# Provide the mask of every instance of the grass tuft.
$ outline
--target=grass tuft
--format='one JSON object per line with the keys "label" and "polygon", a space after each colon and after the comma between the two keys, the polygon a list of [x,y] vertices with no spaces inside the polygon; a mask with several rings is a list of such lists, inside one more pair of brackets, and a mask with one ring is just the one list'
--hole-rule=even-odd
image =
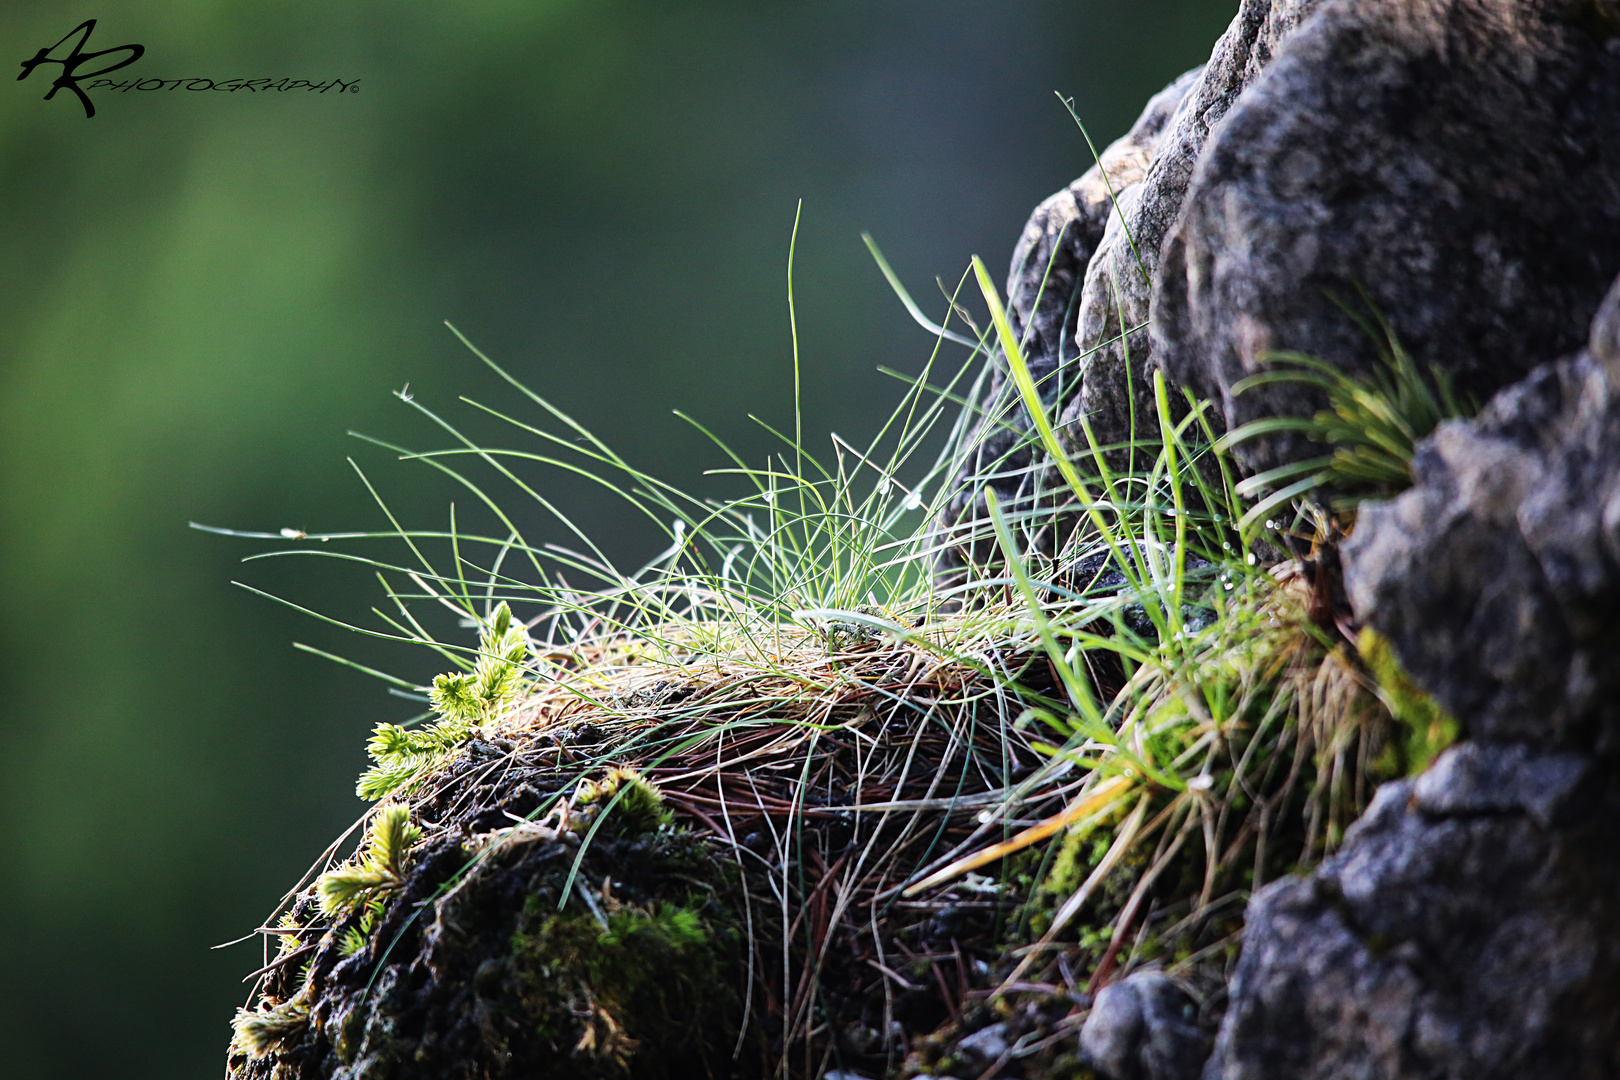
{"label": "grass tuft", "polygon": [[1427,377],[1385,320],[1376,314],[1357,320],[1377,347],[1377,360],[1371,373],[1357,377],[1324,360],[1296,352],[1278,350],[1265,357],[1272,368],[1241,380],[1232,388],[1235,395],[1266,386],[1287,385],[1310,387],[1325,396],[1330,406],[1311,417],[1276,416],[1254,420],[1230,432],[1218,446],[1223,450],[1279,433],[1300,433],[1330,449],[1325,455],[1276,467],[1245,479],[1236,490],[1243,496],[1265,494],[1248,512],[1246,525],[1301,497],[1317,491],[1328,492],[1330,505],[1337,511],[1350,512],[1365,498],[1388,498],[1412,485],[1410,466],[1417,442],[1431,433],[1445,419],[1470,416],[1478,409],[1457,400],[1444,370],[1431,365]]}
{"label": "grass tuft", "polygon": [[[393,607],[367,635],[429,646],[458,667],[422,688],[435,717],[427,726],[379,725],[359,793],[457,809],[466,822],[489,810],[475,796],[508,769],[546,777],[554,793],[498,842],[483,843],[442,894],[531,837],[572,843],[572,869],[529,947],[619,956],[643,937],[678,955],[697,923],[674,908],[615,915],[580,870],[600,831],[692,830],[734,861],[751,956],[741,1028],[768,1018],[780,1070],[820,1076],[836,1051],[874,1069],[895,1068],[908,1049],[891,1037],[900,995],[933,995],[946,1022],[961,1021],[969,994],[996,999],[1032,986],[1101,985],[1147,962],[1213,988],[1236,949],[1242,899],[1269,879],[1321,859],[1368,800],[1396,731],[1423,731],[1377,650],[1353,640],[1321,612],[1319,569],[1271,554],[1286,548],[1268,513],[1306,491],[1297,482],[1252,504],[1263,483],[1237,481],[1228,448],[1260,428],[1216,440],[1203,403],[1153,380],[1154,428],[1121,455],[1090,432],[1055,429],[990,276],[977,259],[935,325],[877,257],[908,309],[935,334],[935,351],[879,432],[863,446],[835,437],[822,457],[804,445],[799,417],[770,460],[751,467],[725,447],[735,496],[701,500],[625,461],[587,429],[488,360],[527,411],[467,403],[524,438],[517,450],[482,445],[415,398],[401,399],[450,440],[443,450],[388,449],[461,485],[482,508],[478,526],[452,513],[449,529],[407,529],[312,538],[400,541],[406,557],[373,565]],[[1256,379],[1314,381],[1336,402],[1332,420],[1296,421],[1335,445],[1308,478],[1394,482],[1401,453],[1452,403],[1433,399],[1391,334],[1385,373],[1365,382],[1335,378],[1305,358]],[[610,488],[662,533],[668,545],[637,568],[618,567],[545,495],[534,468],[560,469]],[[418,831],[404,801],[379,807],[359,861],[320,875],[316,890],[328,918],[381,902],[401,888]],[[633,1022],[604,990],[589,1002],[579,1052],[608,1062],[629,1060]],[[1024,420],[977,406],[992,341],[1009,373]],[[438,638],[418,612],[449,610],[480,634],[476,648]],[[936,525],[963,487],[989,509],[985,519]],[[984,911],[979,929],[929,946],[930,925]],[[986,329],[950,330],[971,285],[984,303]],[[533,510],[548,514],[570,543],[533,540],[519,524]],[[970,573],[948,589],[932,573],[943,551],[962,552]],[[1403,767],[1421,761],[1443,734],[1402,742]],[[1011,429],[1026,440],[990,461],[985,440]],[[955,989],[931,956],[955,948]],[[952,342],[970,343],[959,364],[941,360]],[[850,1009],[876,1034],[849,1037]],[[333,558],[327,544],[297,554]]]}

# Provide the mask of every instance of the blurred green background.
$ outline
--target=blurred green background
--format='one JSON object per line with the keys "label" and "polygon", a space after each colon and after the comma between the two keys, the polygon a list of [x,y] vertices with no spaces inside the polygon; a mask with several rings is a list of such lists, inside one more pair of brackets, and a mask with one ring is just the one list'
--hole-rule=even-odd
{"label": "blurred green background", "polygon": [[[407,383],[418,400],[456,413],[455,394],[512,402],[441,324],[448,318],[484,349],[655,473],[685,483],[721,461],[669,411],[681,406],[756,460],[769,444],[745,414],[791,424],[791,357],[782,274],[796,202],[804,199],[797,272],[806,434],[865,436],[901,391],[876,365],[918,371],[932,344],[894,301],[858,239],[870,229],[914,291],[939,311],[933,276],[955,281],[973,252],[1003,267],[1029,208],[1089,165],[1087,149],[1051,92],[1071,94],[1099,139],[1120,134],[1152,91],[1206,56],[1237,0],[590,0],[365,3],[348,0],[129,0],[101,7],[9,0],[0,11],[0,60],[16,65],[87,17],[100,18],[91,49],[140,42],[149,50],[129,76],[361,78],[358,95],[98,94],[92,121],[68,94],[41,101],[54,70],[0,83],[0,958],[0,1075],[10,1078],[213,1075],[258,947],[208,948],[248,930],[362,805],[351,792],[370,727],[415,711],[363,676],[291,649],[297,639],[420,678],[438,665],[320,624],[228,584],[232,578],[360,619],[379,594],[369,573],[323,560],[237,561],[273,546],[188,531],[188,519],[241,528],[377,528],[383,520],[344,458],[353,454],[408,521],[442,524],[450,491],[344,434],[349,427],[421,446],[445,441],[388,392]],[[615,555],[633,563],[662,545],[600,491],[555,479],[547,490]]]}

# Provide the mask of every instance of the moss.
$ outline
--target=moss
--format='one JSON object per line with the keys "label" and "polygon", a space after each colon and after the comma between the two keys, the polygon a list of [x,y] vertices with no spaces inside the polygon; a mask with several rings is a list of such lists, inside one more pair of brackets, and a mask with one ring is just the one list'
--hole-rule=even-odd
{"label": "moss", "polygon": [[1458,722],[1405,672],[1388,640],[1369,627],[1361,630],[1357,640],[1357,648],[1363,662],[1379,686],[1380,694],[1396,723],[1396,736],[1389,740],[1375,764],[1377,774],[1386,779],[1417,774],[1425,770],[1436,756],[1455,742],[1461,733]]}
{"label": "moss", "polygon": [[[241,1080],[463,1080],[465,1076],[607,1078],[727,1077],[748,1071],[733,1060],[748,972],[735,865],[708,842],[667,824],[633,829],[637,815],[613,812],[588,842],[570,830],[528,825],[482,834],[471,848],[460,830],[446,830],[394,863],[399,880],[385,906],[352,906],[322,929],[311,975],[294,980],[289,970],[273,975],[261,1008],[239,1017],[230,1073]],[[300,925],[326,916],[312,889],[296,908]],[[762,1055],[751,1042],[749,1066]]]}
{"label": "moss", "polygon": [[231,1049],[255,1060],[263,1058],[294,1042],[305,1034],[309,1024],[310,1011],[306,993],[302,993],[285,1003],[263,1003],[255,1010],[239,1010],[233,1025],[236,1034]]}
{"label": "moss", "polygon": [[378,799],[391,794],[409,792],[424,775],[442,763],[484,725],[493,720],[521,694],[524,667],[530,656],[525,627],[514,619],[506,602],[498,604],[481,630],[479,653],[473,671],[441,674],[433,680],[428,696],[437,720],[423,727],[412,729],[385,723],[377,726],[367,748],[375,764],[358,778],[356,793],[363,799]]}
{"label": "moss", "polygon": [[339,915],[358,908],[370,909],[373,915],[380,913],[380,902],[403,887],[410,850],[420,839],[420,829],[412,823],[409,807],[401,804],[389,804],[378,808],[371,825],[361,854],[354,863],[323,873],[317,881],[317,890],[323,909],[330,915]]}
{"label": "moss", "polygon": [[615,830],[632,834],[647,832],[670,823],[674,817],[666,807],[663,793],[633,768],[613,768],[599,781],[581,780],[574,798],[574,806],[581,811],[580,822],[587,823],[597,814],[611,813],[610,821]]}
{"label": "moss", "polygon": [[717,913],[665,902],[646,907],[622,905],[607,915],[605,930],[593,913],[542,913],[530,904],[524,926],[512,936],[513,962],[522,987],[521,1002],[541,1041],[560,1059],[572,1059],[571,1075],[617,1075],[632,1072],[645,1076],[667,1074],[671,1062],[723,1056],[722,1015],[734,1015],[738,1002],[723,957],[737,948],[735,928]]}

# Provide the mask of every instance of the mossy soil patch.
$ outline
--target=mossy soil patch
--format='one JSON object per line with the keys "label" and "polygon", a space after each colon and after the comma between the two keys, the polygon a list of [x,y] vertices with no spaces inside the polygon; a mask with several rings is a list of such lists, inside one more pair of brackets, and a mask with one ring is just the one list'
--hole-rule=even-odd
{"label": "mossy soil patch", "polygon": [[[1311,760],[1278,743],[1268,773],[1303,768],[1303,781],[1278,794],[1262,819],[1232,802],[1236,820],[1270,822],[1261,868],[1251,834],[1242,833],[1211,871],[1195,804],[1164,793],[1118,802],[1080,828],[919,892],[906,888],[924,872],[1072,809],[1088,775],[1055,773],[1034,746],[1040,731],[1016,724],[1018,695],[1045,673],[1028,651],[993,655],[995,676],[895,643],[837,656],[810,649],[791,673],[747,675],[646,657],[617,645],[582,661],[581,675],[598,681],[592,699],[560,692],[526,698],[396,795],[423,836],[403,858],[398,883],[345,910],[322,909],[318,886],[301,884],[283,918],[281,955],[262,978],[254,1041],[238,1036],[230,1064],[235,1078],[518,1077],[817,1077],[835,1067],[870,1077],[928,1074],[1052,1078],[1082,1075],[1074,1039],[1098,986],[1143,963],[1172,967],[1214,1020],[1240,925],[1240,896],[1258,867],[1269,880],[1301,859]],[[1059,908],[1086,890],[1085,915],[1047,936]],[[1148,836],[1110,864],[1119,835]]]}
{"label": "mossy soil patch", "polygon": [[[332,1077],[617,1076],[663,1077],[744,1075],[760,1049],[734,1060],[748,953],[738,910],[735,868],[702,839],[665,824],[646,831],[622,830],[607,821],[586,848],[574,833],[522,825],[484,842],[485,857],[473,860],[478,838],[449,829],[416,852],[406,886],[356,952],[344,957],[341,934],[361,918],[350,915],[324,936],[307,971],[291,963],[271,974],[268,997],[306,998],[309,1019],[262,1058],[232,1057],[233,1073],[245,1077]],[[521,784],[496,803],[503,809],[533,798],[533,789]],[[293,910],[294,919],[317,921],[319,911],[306,899]]]}

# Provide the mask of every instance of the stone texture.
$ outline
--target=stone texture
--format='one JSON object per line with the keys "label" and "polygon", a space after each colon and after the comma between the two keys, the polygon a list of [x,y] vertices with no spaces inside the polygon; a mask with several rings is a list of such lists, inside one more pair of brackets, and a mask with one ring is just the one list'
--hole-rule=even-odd
{"label": "stone texture", "polygon": [[[1578,1080],[1620,1075],[1620,834],[1620,802],[1610,773],[1583,806],[1550,829],[1535,821],[1547,758],[1510,747],[1453,748],[1423,781],[1388,784],[1349,835],[1342,851],[1307,878],[1281,880],[1258,893],[1250,905],[1243,953],[1230,988],[1230,1004],[1204,1080],[1316,1080],[1438,1078],[1461,1080]],[[1481,802],[1477,779],[1494,776],[1504,791]]]}
{"label": "stone texture", "polygon": [[[1099,165],[1037,208],[1018,243],[1007,288],[1011,321],[1021,334],[1030,323],[1027,356],[1050,412],[1059,420],[1059,434],[1074,453],[1086,449],[1078,418],[1085,413],[1101,443],[1118,445],[1131,437],[1134,412],[1140,438],[1157,437],[1151,393],[1152,347],[1146,327],[1162,241],[1175,220],[1205,141],[1246,87],[1267,67],[1276,48],[1324,0],[1242,0],[1238,13],[1213,50],[1209,63],[1181,77],[1152,100],[1130,133],[1103,152]],[[958,493],[941,515],[940,581],[947,586],[961,581],[967,560],[989,561],[994,547],[986,538],[983,486],[992,486],[1005,504],[1039,509],[1062,499],[1046,494],[1062,487],[1054,472],[1022,446],[1028,434],[1022,409],[999,364],[979,401],[988,418],[981,426],[980,442],[957,480]],[[1057,548],[1060,527],[1038,530],[1031,542],[1050,552]]]}
{"label": "stone texture", "polygon": [[1188,994],[1160,972],[1139,972],[1101,989],[1079,1035],[1081,1059],[1107,1080],[1195,1080],[1208,1051],[1208,1041],[1194,1021],[1195,1010]]}
{"label": "stone texture", "polygon": [[1469,742],[1451,749],[1412,783],[1412,805],[1434,816],[1452,816],[1522,811],[1536,824],[1545,830],[1580,818],[1587,814],[1601,786],[1602,774],[1592,757],[1576,753],[1537,753],[1522,745],[1491,747]]}
{"label": "stone texture", "polygon": [[1593,323],[1592,351],[1542,368],[1494,398],[1475,421],[1448,421],[1420,445],[1412,466],[1417,485],[1389,503],[1363,503],[1355,531],[1343,549],[1346,588],[1358,618],[1388,636],[1406,669],[1481,741],[1521,741],[1541,746],[1620,752],[1620,397],[1607,372],[1615,357],[1612,329],[1620,318],[1620,293],[1617,288]]}
{"label": "stone texture", "polygon": [[[1374,363],[1374,342],[1331,299],[1359,306],[1358,290],[1386,318],[1414,357],[1446,370],[1458,391],[1482,401],[1537,366],[1578,348],[1605,288],[1620,269],[1620,7],[1603,0],[1332,0],[1279,46],[1274,60],[1232,106],[1200,156],[1175,229],[1166,243],[1153,303],[1153,352],[1171,380],[1219,403],[1229,427],[1269,414],[1309,415],[1322,403],[1298,386],[1267,387],[1234,398],[1230,386],[1260,368],[1268,351],[1286,348],[1318,356],[1352,371]],[[1240,449],[1246,466],[1256,469],[1320,452],[1301,436],[1287,433]],[[1138,248],[1152,241],[1150,231],[1137,230]],[[1121,400],[1114,388],[1097,407]],[[1126,321],[1139,317],[1141,306],[1133,301]]]}
{"label": "stone texture", "polygon": [[1165,128],[1204,69],[1198,67],[1182,75],[1152,98],[1128,133],[1105,149],[1096,164],[1069,186],[1045,200],[1032,214],[1016,244],[1007,281],[1007,310],[1014,330],[1024,342],[1025,357],[1038,381],[1077,357],[1075,334],[1085,272],[1113,214],[1115,198],[1135,188],[1145,177]]}
{"label": "stone texture", "polygon": [[989,1068],[1008,1050],[1012,1043],[1006,1025],[1002,1023],[993,1023],[962,1039],[957,1045],[956,1056],[971,1075],[977,1075]]}
{"label": "stone texture", "polygon": [[[1023,343],[1025,358],[1049,408],[1073,398],[1077,350],[1074,339],[1085,271],[1114,211],[1116,197],[1122,198],[1142,181],[1163,132],[1202,69],[1186,73],[1153,97],[1129,132],[1101,152],[1098,163],[1070,185],[1043,201],[1033,212],[1015,248],[1006,286],[1008,319]],[[1026,412],[999,353],[987,389],[979,398],[986,415],[958,481],[958,493],[942,517],[947,528],[961,522],[966,534],[981,530],[988,519],[982,487],[993,487],[1005,506],[1031,505],[1041,501],[1042,484],[1048,480],[1041,469],[1031,470],[1032,456],[1026,444],[1031,429]],[[969,551],[978,562],[987,559],[994,545],[968,542],[966,549],[946,548],[940,569],[948,574],[965,566]]]}
{"label": "stone texture", "polygon": [[1154,283],[1159,276],[1161,247],[1180,211],[1204,146],[1246,89],[1266,70],[1282,42],[1320,6],[1323,0],[1244,0],[1230,27],[1217,44],[1196,85],[1189,92],[1163,137],[1143,182],[1120,195],[1120,212],[1112,216],[1086,271],[1077,329],[1077,348],[1082,358],[1078,393],[1066,400],[1060,419],[1076,450],[1086,445],[1077,421],[1086,414],[1100,443],[1117,445],[1131,438],[1134,410],[1137,438],[1156,438],[1151,385],[1155,346],[1147,330]]}

